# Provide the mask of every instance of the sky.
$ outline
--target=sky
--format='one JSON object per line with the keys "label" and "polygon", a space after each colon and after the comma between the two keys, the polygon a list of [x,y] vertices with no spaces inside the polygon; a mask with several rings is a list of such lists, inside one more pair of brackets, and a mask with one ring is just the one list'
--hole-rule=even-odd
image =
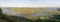
{"label": "sky", "polygon": [[60,7],[60,0],[0,0],[0,7]]}

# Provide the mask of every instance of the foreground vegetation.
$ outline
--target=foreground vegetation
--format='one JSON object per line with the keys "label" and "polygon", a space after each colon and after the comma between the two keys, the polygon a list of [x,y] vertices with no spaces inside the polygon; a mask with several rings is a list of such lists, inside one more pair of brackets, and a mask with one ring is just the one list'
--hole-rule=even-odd
{"label": "foreground vegetation", "polygon": [[60,14],[54,15],[52,15],[54,16],[49,18],[51,19],[42,19],[38,18],[37,20],[35,19],[33,20],[22,17],[12,16],[5,16],[7,15],[3,14],[1,8],[0,10],[0,22],[60,22]]}

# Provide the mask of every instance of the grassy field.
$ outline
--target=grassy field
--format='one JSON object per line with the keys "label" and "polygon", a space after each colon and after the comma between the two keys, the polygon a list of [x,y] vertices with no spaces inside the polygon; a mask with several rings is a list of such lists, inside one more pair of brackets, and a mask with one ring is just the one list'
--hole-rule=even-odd
{"label": "grassy field", "polygon": [[[0,7],[0,22],[60,22],[60,14],[55,14],[55,15],[53,15],[53,17],[48,17],[48,18],[45,18],[45,17],[36,17],[37,19],[33,19],[33,20],[22,17],[17,17],[17,16],[8,16],[2,13],[2,11]],[[49,19],[48,19],[49,18]]]}

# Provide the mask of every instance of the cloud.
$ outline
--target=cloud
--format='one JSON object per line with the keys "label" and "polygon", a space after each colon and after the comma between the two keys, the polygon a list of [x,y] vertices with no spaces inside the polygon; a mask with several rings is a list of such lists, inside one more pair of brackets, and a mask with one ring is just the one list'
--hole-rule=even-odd
{"label": "cloud", "polygon": [[0,2],[0,6],[3,7],[60,7],[60,0],[3,0]]}

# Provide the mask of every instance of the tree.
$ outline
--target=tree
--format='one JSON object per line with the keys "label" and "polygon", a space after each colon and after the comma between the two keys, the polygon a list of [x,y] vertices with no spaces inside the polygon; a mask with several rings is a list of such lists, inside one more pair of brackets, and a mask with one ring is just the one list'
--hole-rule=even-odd
{"label": "tree", "polygon": [[54,18],[55,22],[60,22],[60,14],[56,14],[58,15],[54,15],[53,20]]}

